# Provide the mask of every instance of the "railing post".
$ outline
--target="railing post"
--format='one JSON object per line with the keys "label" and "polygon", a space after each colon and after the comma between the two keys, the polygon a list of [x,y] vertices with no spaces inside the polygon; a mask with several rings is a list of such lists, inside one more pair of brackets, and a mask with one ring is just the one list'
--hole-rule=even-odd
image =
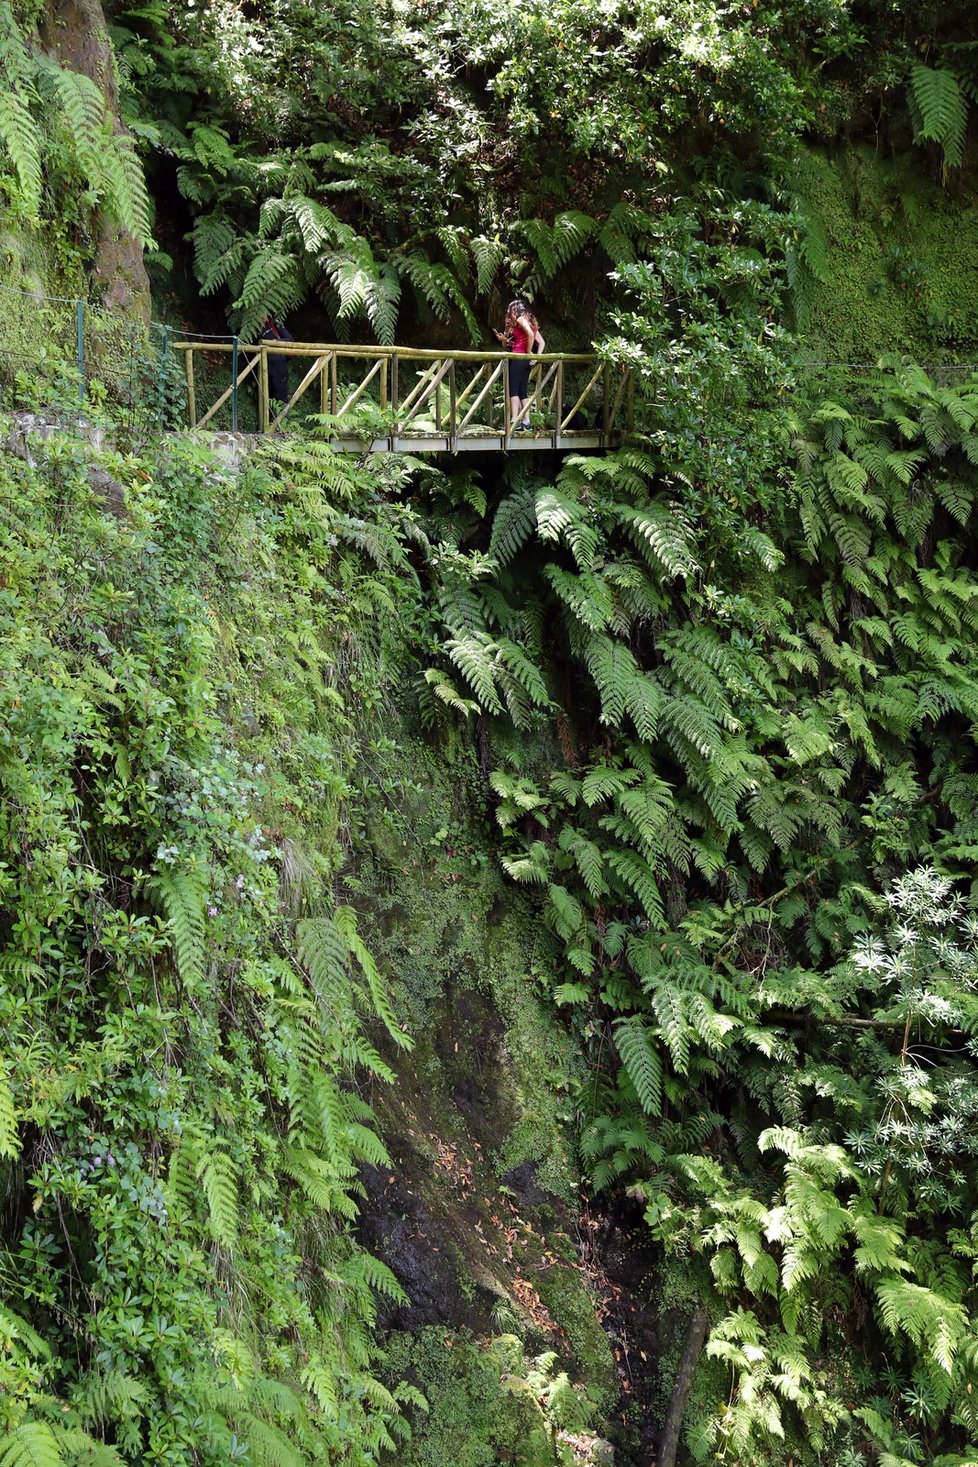
{"label": "railing post", "polygon": [[626,369],[628,373],[626,403],[626,430],[630,436],[634,430],[634,372],[630,369]]}
{"label": "railing post", "polygon": [[76,304],[76,344],[79,406],[84,407],[85,385],[84,336],[84,301],[78,300]]}
{"label": "railing post", "polygon": [[554,430],[555,435],[554,444],[556,448],[562,429],[564,413],[564,363],[562,359],[558,362],[556,378],[556,412]]}
{"label": "railing post", "polygon": [[389,359],[386,357],[382,360],[380,382],[380,404],[381,410],[386,410],[388,403],[388,373]]}
{"label": "railing post", "polygon": [[232,432],[238,432],[238,363],[239,337],[235,335],[232,342]]}
{"label": "railing post", "polygon": [[269,380],[268,365],[268,348],[265,343],[261,343],[260,348],[261,355],[259,365],[259,432],[266,435],[269,431],[270,421]]}
{"label": "railing post", "polygon": [[453,359],[450,366],[449,373],[449,440],[451,451],[455,449],[457,426],[456,420],[457,416],[456,380],[455,371],[455,360]]}
{"label": "railing post", "polygon": [[330,354],[330,409],[331,415],[335,417],[337,412],[338,394],[338,370],[337,355],[335,351]]}
{"label": "railing post", "polygon": [[320,411],[324,417],[328,412],[329,379],[327,375],[330,359],[328,355],[320,358],[321,369],[320,374]]}
{"label": "railing post", "polygon": [[195,389],[194,366],[193,361],[194,347],[190,345],[184,354],[188,399],[188,407],[191,429],[196,428],[196,408]]}
{"label": "railing post", "polygon": [[610,365],[606,362],[604,366],[603,379],[603,430],[606,435],[609,431],[610,413]]}
{"label": "railing post", "polygon": [[508,440],[511,435],[511,419],[509,385],[509,366],[511,360],[508,356],[503,366],[502,378],[503,388],[503,426],[504,438]]}
{"label": "railing post", "polygon": [[391,357],[391,410],[392,416],[391,439],[391,445],[393,448],[393,438],[398,432],[399,386],[398,353],[395,349]]}

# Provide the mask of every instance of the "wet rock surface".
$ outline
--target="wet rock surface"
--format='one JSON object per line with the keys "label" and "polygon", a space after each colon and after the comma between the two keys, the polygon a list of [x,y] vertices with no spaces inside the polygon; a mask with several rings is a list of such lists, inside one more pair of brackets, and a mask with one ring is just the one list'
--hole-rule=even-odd
{"label": "wet rock surface", "polygon": [[383,1305],[382,1329],[417,1332],[434,1325],[485,1339],[517,1326],[529,1352],[554,1349],[562,1367],[601,1401],[600,1417],[592,1423],[593,1461],[625,1467],[652,1461],[658,1424],[654,1417],[659,1358],[673,1322],[660,1320],[655,1304],[656,1262],[638,1206],[626,1203],[605,1214],[569,1205],[542,1186],[537,1167],[527,1160],[500,1175],[493,1163],[515,1112],[506,1067],[504,1025],[488,1000],[475,991],[449,993],[450,1021],[433,1023],[430,1056],[416,1053],[392,1090],[372,1097],[392,1162],[389,1168],[367,1168],[361,1176],[366,1189],[358,1229],[360,1240],[393,1270],[411,1302]]}

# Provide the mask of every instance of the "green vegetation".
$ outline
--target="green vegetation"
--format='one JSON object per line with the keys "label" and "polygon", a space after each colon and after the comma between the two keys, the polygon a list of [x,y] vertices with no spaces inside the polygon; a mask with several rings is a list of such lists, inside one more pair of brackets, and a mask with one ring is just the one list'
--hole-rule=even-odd
{"label": "green vegetation", "polygon": [[[645,1458],[683,1379],[688,1321],[710,1321],[685,1408],[682,1460],[800,1467],[978,1463],[978,759],[978,384],[972,262],[978,231],[969,140],[977,58],[967,5],[810,3],[450,3],[107,4],[126,135],[97,84],[51,59],[52,8],[0,0],[0,244],[12,287],[101,298],[93,244],[108,221],[155,243],[165,316],[252,334],[272,309],[311,337],[478,341],[517,288],[538,306],[551,345],[597,348],[637,381],[637,435],[614,453],[456,463],[333,453],[328,421],[310,419],[233,470],[200,441],[157,431],[179,388],[143,343],[156,417],[96,364],[79,407],[110,429],[109,446],[0,437],[0,1467],[218,1467],[551,1465]],[[61,370],[71,313],[23,309],[0,299],[0,381],[33,407],[77,411],[79,383]],[[631,1251],[647,1260],[623,1290],[604,1270]],[[655,1328],[629,1341],[628,1288]],[[9,341],[17,328],[44,360],[27,373]],[[105,302],[105,342],[136,329]]]}

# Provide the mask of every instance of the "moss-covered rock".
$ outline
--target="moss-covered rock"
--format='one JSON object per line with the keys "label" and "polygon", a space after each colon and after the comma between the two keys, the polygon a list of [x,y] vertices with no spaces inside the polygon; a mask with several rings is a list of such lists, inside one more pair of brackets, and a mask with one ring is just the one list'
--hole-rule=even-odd
{"label": "moss-covered rock", "polygon": [[978,199],[973,184],[963,180],[952,193],[930,178],[919,152],[887,160],[866,147],[828,154],[812,150],[805,154],[795,182],[806,210],[825,240],[827,260],[826,281],[812,291],[810,319],[803,335],[804,354],[814,360],[872,363],[884,352],[911,352],[918,360],[975,362],[978,342]]}

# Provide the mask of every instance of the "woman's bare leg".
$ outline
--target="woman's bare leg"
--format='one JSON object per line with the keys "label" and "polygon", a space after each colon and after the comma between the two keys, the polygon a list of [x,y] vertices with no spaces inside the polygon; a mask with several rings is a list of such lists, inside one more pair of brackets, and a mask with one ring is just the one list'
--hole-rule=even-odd
{"label": "woman's bare leg", "polygon": [[511,429],[516,427],[519,422],[524,405],[524,401],[519,396],[510,395],[510,423]]}

